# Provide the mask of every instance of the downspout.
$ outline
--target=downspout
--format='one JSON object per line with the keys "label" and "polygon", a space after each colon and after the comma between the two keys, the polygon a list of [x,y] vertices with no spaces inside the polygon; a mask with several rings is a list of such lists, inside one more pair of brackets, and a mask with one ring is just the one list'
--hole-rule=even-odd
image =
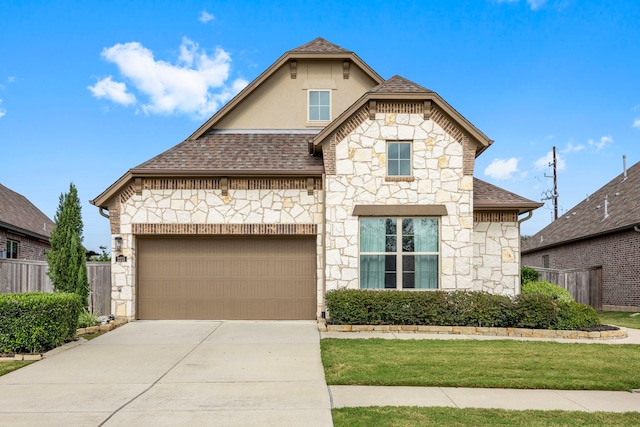
{"label": "downspout", "polygon": [[532,216],[532,212],[534,211],[527,211],[528,215],[527,216],[523,218],[518,220],[519,225],[520,224],[525,221],[531,218]]}
{"label": "downspout", "polygon": [[[99,207],[99,211],[100,215],[108,219],[110,218],[109,214],[105,214],[104,212],[104,208],[103,207]],[[107,210],[108,212],[108,209]]]}
{"label": "downspout", "polygon": [[640,234],[640,226],[636,226],[638,225],[634,226],[634,231],[639,232]]}
{"label": "downspout", "polygon": [[326,179],[326,173],[323,172],[322,177],[322,205],[323,219],[322,242],[322,263],[321,261],[322,269],[322,293],[321,316],[324,320],[326,317],[326,300],[325,296],[326,292],[326,238],[327,232],[326,227],[327,223],[326,214],[326,188],[327,184]]}

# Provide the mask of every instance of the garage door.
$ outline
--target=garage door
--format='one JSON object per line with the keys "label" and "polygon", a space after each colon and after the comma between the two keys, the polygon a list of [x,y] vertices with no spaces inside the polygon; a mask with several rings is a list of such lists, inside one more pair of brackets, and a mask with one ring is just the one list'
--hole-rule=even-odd
{"label": "garage door", "polygon": [[314,238],[186,238],[138,238],[137,255],[138,260],[137,319],[257,319],[271,320],[316,319],[316,247]]}

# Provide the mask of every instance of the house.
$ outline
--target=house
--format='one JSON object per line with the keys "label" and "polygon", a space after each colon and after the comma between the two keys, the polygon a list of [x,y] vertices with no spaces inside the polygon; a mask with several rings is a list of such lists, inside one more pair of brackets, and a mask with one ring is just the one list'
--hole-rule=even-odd
{"label": "house", "polygon": [[354,53],[320,38],[288,51],[183,142],[132,169],[92,201],[110,221],[113,238],[113,310],[116,315],[139,319],[314,319],[325,315],[324,296],[327,290],[347,288],[415,290],[444,289],[472,289],[510,295],[519,293],[520,216],[542,205],[472,177],[475,159],[493,142],[436,93],[397,75],[386,81]]}
{"label": "house", "polygon": [[54,225],[52,221],[25,197],[0,184],[0,258],[36,260],[42,261],[46,260],[46,252],[50,247],[49,240],[51,231]]}
{"label": "house", "polygon": [[522,264],[536,268],[567,269],[595,267],[602,266],[602,309],[607,310],[617,310],[640,311],[640,161],[628,169],[624,168],[622,173],[522,244]]}

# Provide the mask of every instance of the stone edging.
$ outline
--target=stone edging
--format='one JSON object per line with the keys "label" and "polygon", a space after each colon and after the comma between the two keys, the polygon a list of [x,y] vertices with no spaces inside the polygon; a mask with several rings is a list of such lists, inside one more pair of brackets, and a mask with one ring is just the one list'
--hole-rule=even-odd
{"label": "stone edging", "polygon": [[627,330],[623,328],[611,331],[595,331],[591,332],[572,330],[554,330],[517,328],[483,327],[443,326],[395,325],[327,325],[322,322],[317,323],[321,332],[344,332],[357,333],[364,332],[407,333],[447,334],[464,335],[475,335],[538,338],[586,339],[589,340],[600,340],[619,339],[628,338]]}

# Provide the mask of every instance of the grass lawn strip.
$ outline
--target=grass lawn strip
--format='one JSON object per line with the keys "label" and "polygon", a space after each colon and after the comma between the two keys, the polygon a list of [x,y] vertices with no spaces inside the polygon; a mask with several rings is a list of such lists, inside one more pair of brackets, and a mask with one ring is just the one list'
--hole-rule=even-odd
{"label": "grass lawn strip", "polygon": [[28,365],[32,363],[34,363],[34,361],[13,361],[9,362],[4,362],[0,363],[0,376],[1,376],[18,369]]}
{"label": "grass lawn strip", "polygon": [[357,427],[372,426],[381,427],[385,426],[394,427],[435,426],[528,426],[532,427],[553,426],[604,426],[608,427],[625,426],[640,426],[640,412],[615,413],[607,412],[547,411],[528,410],[524,411],[467,408],[463,409],[438,407],[427,408],[405,407],[361,407],[357,408],[344,408],[331,410],[335,427]]}
{"label": "grass lawn strip", "polygon": [[640,345],[571,344],[550,342],[457,340],[451,341],[430,340],[336,339],[321,339],[322,358],[327,384],[332,385],[419,386],[448,387],[588,390],[628,391],[640,387]]}
{"label": "grass lawn strip", "polygon": [[608,311],[606,312],[598,312],[599,320],[604,324],[619,326],[627,328],[640,329],[640,314],[636,313],[628,312],[614,312]]}

